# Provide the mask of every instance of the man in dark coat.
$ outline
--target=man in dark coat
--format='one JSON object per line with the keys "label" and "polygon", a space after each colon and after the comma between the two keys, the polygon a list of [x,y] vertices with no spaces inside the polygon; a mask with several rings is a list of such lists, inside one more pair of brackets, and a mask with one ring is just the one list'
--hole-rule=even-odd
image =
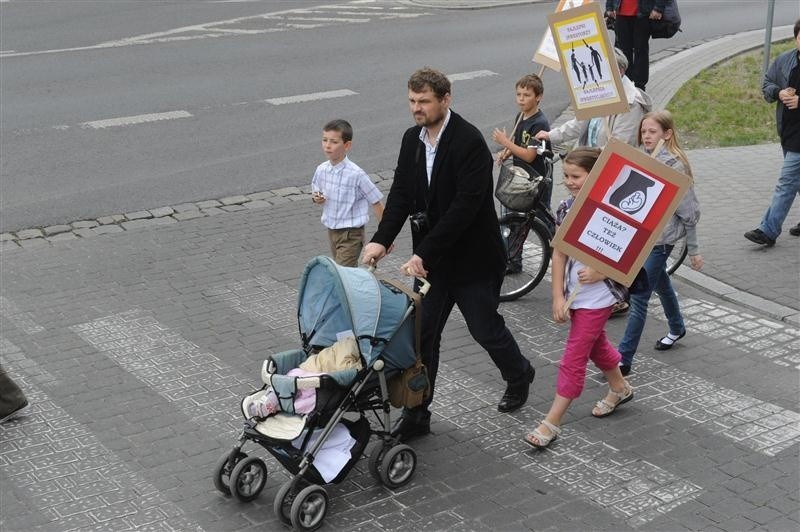
{"label": "man in dark coat", "polygon": [[431,386],[431,394],[422,406],[406,410],[393,432],[404,440],[430,432],[430,410],[438,367],[441,335],[454,304],[458,306],[474,339],[488,352],[508,386],[497,408],[501,412],[510,412],[519,408],[526,402],[535,371],[523,354],[498,311],[499,292],[506,265],[506,256],[493,203],[492,156],[479,130],[449,109],[451,101],[450,82],[443,73],[425,67],[412,75],[408,84],[410,109],[417,125],[407,130],[403,137],[393,182],[378,230],[364,249],[363,262],[368,263],[382,259],[410,216],[414,255],[401,267],[404,274],[428,278],[432,287],[423,301],[421,341],[422,358],[428,369]]}

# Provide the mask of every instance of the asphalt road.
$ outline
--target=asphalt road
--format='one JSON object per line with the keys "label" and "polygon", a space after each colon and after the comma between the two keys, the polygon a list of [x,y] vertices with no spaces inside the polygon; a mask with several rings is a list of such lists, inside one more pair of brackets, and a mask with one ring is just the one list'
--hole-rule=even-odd
{"label": "asphalt road", "polygon": [[[513,83],[524,73],[539,69],[530,61],[555,2],[476,10],[441,10],[389,0],[326,3],[314,1],[30,2],[0,2],[0,178],[0,232],[285,186],[305,184],[322,158],[318,143],[320,125],[336,115],[350,120],[356,129],[352,159],[371,172],[393,168],[399,137],[410,122],[405,102],[405,80],[414,69],[427,64],[462,78],[454,83],[454,107],[488,134],[493,126],[509,123],[514,112]],[[684,31],[672,40],[652,42],[652,52],[719,35],[764,27],[766,12],[761,0],[731,2],[703,1],[683,2]],[[568,104],[559,72],[546,71],[544,110],[553,119]],[[791,23],[799,14],[796,0],[777,0],[775,24]]]}

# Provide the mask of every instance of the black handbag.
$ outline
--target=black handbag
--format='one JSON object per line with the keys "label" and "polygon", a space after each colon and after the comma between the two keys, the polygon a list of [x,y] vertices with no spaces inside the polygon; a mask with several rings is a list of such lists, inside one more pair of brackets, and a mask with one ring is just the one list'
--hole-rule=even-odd
{"label": "black handbag", "polygon": [[681,18],[678,7],[677,0],[671,0],[665,6],[661,19],[657,20],[649,19],[650,29],[650,36],[654,39],[668,39],[673,37],[680,30],[681,22]]}

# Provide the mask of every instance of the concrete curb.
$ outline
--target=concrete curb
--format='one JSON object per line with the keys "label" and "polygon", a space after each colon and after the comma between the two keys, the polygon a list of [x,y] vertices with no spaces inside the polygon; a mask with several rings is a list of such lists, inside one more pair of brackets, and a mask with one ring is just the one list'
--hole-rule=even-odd
{"label": "concrete curb", "polygon": [[736,288],[707,275],[690,269],[686,264],[673,274],[674,277],[702,291],[713,295],[723,300],[731,302],[774,319],[800,327],[800,311],[768,300]]}
{"label": "concrete curb", "polygon": [[[63,224],[12,231],[0,234],[0,251],[4,252],[22,248],[31,248],[63,241],[90,238],[102,235],[170,224],[181,221],[217,215],[227,212],[261,209],[292,201],[302,201],[308,199],[311,191],[310,185],[300,187],[287,187],[254,193],[186,203],[127,213],[107,215],[92,219],[86,219]],[[391,180],[393,171],[369,174],[375,184]]]}

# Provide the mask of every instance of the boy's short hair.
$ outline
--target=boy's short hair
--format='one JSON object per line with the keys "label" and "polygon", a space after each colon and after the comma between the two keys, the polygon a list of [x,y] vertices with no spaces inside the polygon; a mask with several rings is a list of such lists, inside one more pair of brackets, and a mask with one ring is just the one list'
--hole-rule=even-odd
{"label": "boy's short hair", "polygon": [[348,142],[352,141],[353,135],[353,129],[350,123],[343,119],[335,119],[330,121],[323,126],[323,131],[335,131],[340,132],[343,142]]}
{"label": "boy's short hair", "polygon": [[800,32],[800,19],[798,19],[795,23],[793,28],[794,38],[796,39],[798,35]]}
{"label": "boy's short hair", "polygon": [[451,82],[444,73],[426,66],[413,73],[408,82],[408,89],[415,93],[424,92],[427,86],[432,90],[439,100],[443,98],[451,92]]}
{"label": "boy's short hair", "polygon": [[515,88],[531,89],[536,96],[542,95],[544,90],[543,83],[542,79],[538,75],[534,74],[528,74],[519,79],[516,84]]}

